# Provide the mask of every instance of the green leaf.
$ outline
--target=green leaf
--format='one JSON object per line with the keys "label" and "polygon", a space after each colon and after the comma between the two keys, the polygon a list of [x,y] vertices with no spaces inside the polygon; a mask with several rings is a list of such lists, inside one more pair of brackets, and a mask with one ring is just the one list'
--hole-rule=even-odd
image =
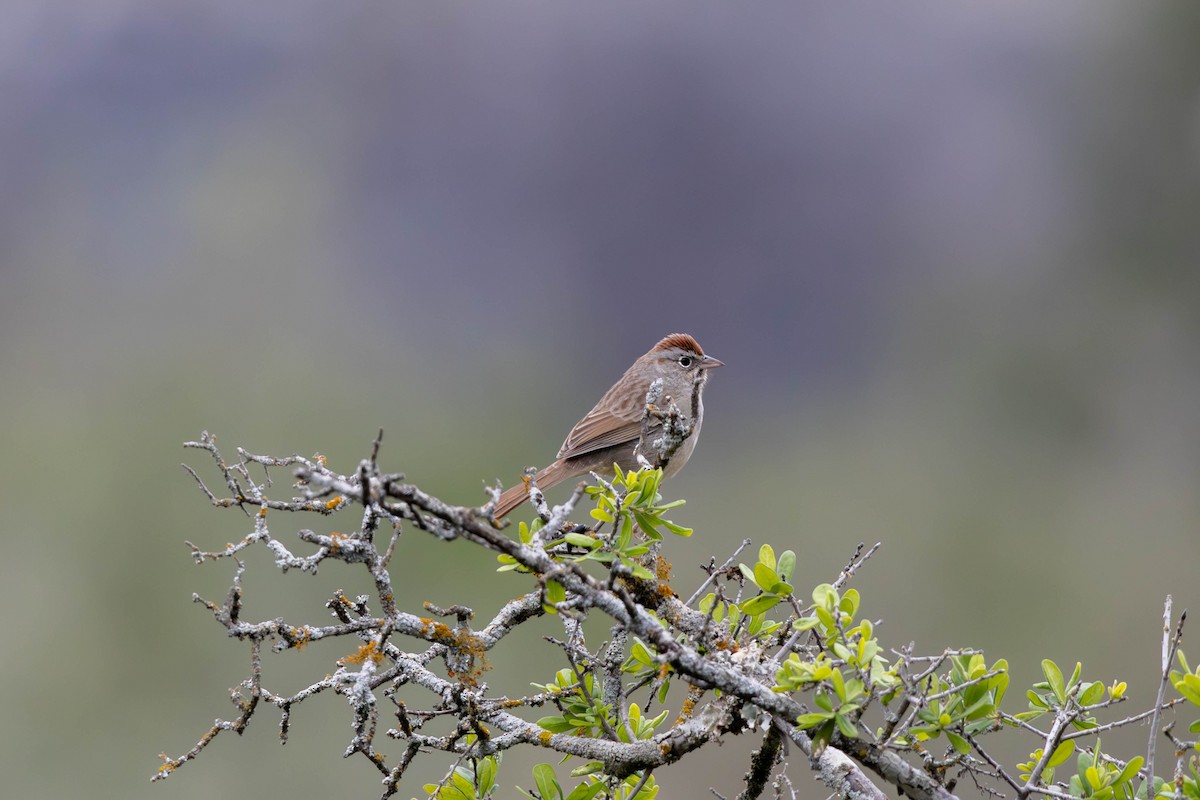
{"label": "green leaf", "polygon": [[1174,685],[1178,692],[1192,703],[1196,705],[1200,705],[1200,676],[1192,673],[1183,676],[1182,680]]}
{"label": "green leaf", "polygon": [[620,531],[615,548],[618,551],[623,551],[631,544],[633,533],[633,517],[626,513],[622,515]]}
{"label": "green leaf", "polygon": [[776,570],[783,581],[789,581],[794,571],[796,560],[796,555],[794,551],[790,550],[786,550],[779,556]]}
{"label": "green leaf", "polygon": [[1144,757],[1136,756],[1128,762],[1119,775],[1113,782],[1112,786],[1118,786],[1132,779],[1141,768],[1145,761]]}
{"label": "green leaf", "polygon": [[1082,691],[1079,697],[1078,701],[1081,706],[1089,706],[1094,704],[1100,700],[1105,691],[1105,685],[1100,681],[1096,681],[1088,684]]}
{"label": "green leaf", "polygon": [[786,597],[792,593],[793,587],[789,584],[781,580],[766,589],[769,593],[781,596]]}
{"label": "green leaf", "polygon": [[857,738],[858,733],[854,725],[849,718],[842,714],[836,714],[834,717],[835,722],[842,735],[848,738]]}
{"label": "green leaf", "polygon": [[638,525],[646,536],[654,541],[661,541],[662,536],[657,527],[663,522],[659,519],[638,509],[634,509],[632,512],[637,521]]}
{"label": "green leaf", "polygon": [[545,593],[546,597],[546,603],[552,605],[566,601],[566,591],[562,584],[554,580],[547,580]]}
{"label": "green leaf", "polygon": [[1055,696],[1060,703],[1065,701],[1063,679],[1061,671],[1053,661],[1045,658],[1041,663],[1043,673]]}
{"label": "green leaf", "polygon": [[599,540],[590,536],[578,533],[567,533],[564,537],[565,541],[572,545],[589,549],[593,549],[601,544]]}
{"label": "green leaf", "polygon": [[836,607],[839,600],[836,590],[829,584],[820,584],[813,589],[812,596],[813,601],[817,608],[831,611]]}
{"label": "green leaf", "polygon": [[[585,782],[580,784],[567,796],[566,800],[590,800],[603,791],[606,785],[602,782]],[[599,762],[594,762],[602,769],[603,765]]]}
{"label": "green leaf", "polygon": [[761,594],[739,604],[739,609],[745,614],[749,616],[754,616],[763,613],[772,608],[781,601],[780,597],[769,594]]}
{"label": "green leaf", "polygon": [[537,720],[536,724],[546,730],[554,734],[561,733],[565,733],[574,730],[577,726],[569,722],[562,716],[547,716]]}
{"label": "green leaf", "polygon": [[439,799],[452,800],[475,800],[476,796],[475,788],[471,781],[456,771],[450,775],[450,781],[446,784],[438,795]]}
{"label": "green leaf", "polygon": [[754,567],[753,571],[756,584],[764,591],[769,591],[772,586],[780,582],[777,573],[769,566],[759,561]]}
{"label": "green leaf", "polygon": [[690,537],[693,533],[693,529],[688,527],[682,526],[665,519],[661,519],[658,521],[673,534],[683,537]]}
{"label": "green leaf", "polygon": [[954,749],[961,754],[966,755],[970,753],[971,748],[969,742],[962,736],[949,730],[945,730],[944,732]]}
{"label": "green leaf", "polygon": [[625,561],[626,565],[630,567],[634,577],[643,580],[653,580],[656,576],[642,565],[633,562]]}
{"label": "green leaf", "polygon": [[638,506],[646,506],[652,502],[656,494],[657,487],[654,481],[647,475],[641,484],[639,493],[633,503]]}
{"label": "green leaf", "polygon": [[836,630],[836,623],[830,612],[822,606],[818,605],[813,609],[816,615],[822,625],[826,630],[831,632]]}
{"label": "green leaf", "polygon": [[988,686],[995,691],[994,702],[998,709],[1009,684],[1008,665],[1006,659],[1000,659],[992,665],[992,671],[1003,670],[1003,671],[989,679]]}
{"label": "green leaf", "polygon": [[802,617],[793,623],[793,628],[798,631],[808,630],[817,626],[820,622],[817,617],[813,616],[808,617]]}
{"label": "green leaf", "polygon": [[572,777],[581,777],[598,773],[603,771],[604,767],[603,762],[595,761],[587,763],[580,767],[571,770],[569,774]]}
{"label": "green leaf", "polygon": [[851,587],[845,594],[838,605],[839,610],[847,614],[852,617],[857,613],[861,600],[859,592],[855,589]]}
{"label": "green leaf", "polygon": [[559,800],[562,796],[561,788],[556,778],[553,767],[548,764],[543,763],[534,766],[533,771],[534,782],[543,800]]}
{"label": "green leaf", "polygon": [[834,716],[831,711],[826,713],[808,713],[800,715],[797,719],[797,727],[804,729],[810,728],[828,720]]}
{"label": "green leaf", "polygon": [[833,721],[829,720],[810,734],[812,741],[811,758],[816,759],[820,757],[823,753],[833,735],[835,725]]}
{"label": "green leaf", "polygon": [[847,699],[845,682],[840,670],[834,669],[831,674],[830,678],[835,693],[840,701],[844,703]]}
{"label": "green leaf", "polygon": [[1050,768],[1056,767],[1066,762],[1075,751],[1075,742],[1071,738],[1060,743],[1048,760],[1046,766]]}
{"label": "green leaf", "polygon": [[773,548],[768,544],[763,544],[760,548],[758,562],[775,571],[777,563]]}
{"label": "green leaf", "polygon": [[746,565],[739,563],[739,570],[745,579],[751,582],[755,581],[754,573],[752,569]]}
{"label": "green leaf", "polygon": [[994,710],[994,706],[989,695],[985,694],[969,708],[962,712],[962,716],[969,720],[975,720],[984,715],[991,714]]}
{"label": "green leaf", "polygon": [[497,770],[497,763],[494,757],[489,756],[483,759],[479,762],[476,774],[478,786],[478,795],[482,797],[486,796],[494,786],[495,778]]}
{"label": "green leaf", "polygon": [[588,513],[595,519],[601,522],[611,523],[614,519],[611,513],[598,507],[593,509]]}

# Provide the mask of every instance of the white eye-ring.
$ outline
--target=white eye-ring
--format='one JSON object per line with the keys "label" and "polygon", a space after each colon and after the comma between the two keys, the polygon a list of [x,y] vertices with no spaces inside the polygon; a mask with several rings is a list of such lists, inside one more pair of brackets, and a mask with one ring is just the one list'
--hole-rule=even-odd
{"label": "white eye-ring", "polygon": [[693,357],[689,355],[682,355],[678,360],[678,362],[682,367],[687,368],[691,366],[693,362]]}

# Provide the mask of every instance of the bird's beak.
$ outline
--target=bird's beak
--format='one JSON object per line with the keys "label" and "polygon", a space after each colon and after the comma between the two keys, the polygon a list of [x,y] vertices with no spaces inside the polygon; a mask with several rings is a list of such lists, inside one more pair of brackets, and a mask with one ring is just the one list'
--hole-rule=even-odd
{"label": "bird's beak", "polygon": [[710,369],[724,366],[724,362],[711,356],[705,355],[702,359],[699,365],[699,369]]}

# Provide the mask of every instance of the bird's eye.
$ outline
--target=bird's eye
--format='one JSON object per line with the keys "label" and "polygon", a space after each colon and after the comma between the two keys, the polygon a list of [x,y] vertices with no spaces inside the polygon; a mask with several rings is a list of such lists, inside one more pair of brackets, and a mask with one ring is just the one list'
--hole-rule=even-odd
{"label": "bird's eye", "polygon": [[678,362],[682,367],[687,368],[691,366],[694,360],[692,356],[688,355],[682,355],[678,360]]}

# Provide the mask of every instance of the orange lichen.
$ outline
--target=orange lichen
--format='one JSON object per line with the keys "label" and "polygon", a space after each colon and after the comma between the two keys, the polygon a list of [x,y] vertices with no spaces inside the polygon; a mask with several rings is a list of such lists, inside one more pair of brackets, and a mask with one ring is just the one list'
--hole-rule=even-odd
{"label": "orange lichen", "polygon": [[303,628],[291,627],[288,632],[291,640],[289,646],[301,651],[312,639],[311,631],[307,627]]}
{"label": "orange lichen", "polygon": [[738,652],[740,648],[736,641],[726,636],[715,638],[714,647],[718,650],[725,651]]}
{"label": "orange lichen", "polygon": [[355,654],[346,656],[340,661],[353,664],[361,664],[368,660],[368,659],[378,666],[383,661],[385,657],[383,653],[379,651],[378,645],[374,640],[361,646]]}
{"label": "orange lichen", "polygon": [[465,685],[476,686],[481,675],[493,668],[486,656],[487,648],[482,639],[472,634],[465,634],[458,637],[457,645],[460,652],[470,659],[470,668],[460,679]]}
{"label": "orange lichen", "polygon": [[539,744],[545,747],[550,747],[550,745],[553,735],[550,731],[542,731],[537,734],[537,740]]}
{"label": "orange lichen", "polygon": [[655,557],[655,572],[657,579],[664,582],[669,580],[672,566],[671,563],[661,556]]}
{"label": "orange lichen", "polygon": [[690,719],[694,713],[695,706],[703,694],[702,690],[694,685],[689,685],[687,694],[681,706],[680,712],[673,725],[678,725]]}
{"label": "orange lichen", "polygon": [[486,644],[477,636],[466,631],[456,632],[448,626],[429,618],[419,618],[421,624],[420,635],[428,640],[449,646],[455,654],[469,661],[469,667],[463,671],[456,671],[450,667],[448,671],[449,677],[457,677],[464,685],[477,686],[477,680],[483,673],[493,668],[486,658]]}

